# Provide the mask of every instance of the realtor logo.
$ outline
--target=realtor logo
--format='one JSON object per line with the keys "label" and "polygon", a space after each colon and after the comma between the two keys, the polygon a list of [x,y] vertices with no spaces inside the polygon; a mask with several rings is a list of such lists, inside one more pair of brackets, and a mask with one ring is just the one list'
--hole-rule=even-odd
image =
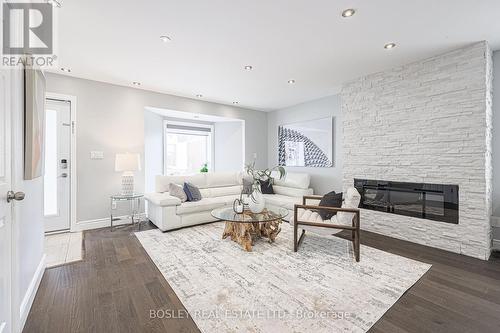
{"label": "realtor logo", "polygon": [[3,55],[43,55],[52,54],[53,50],[53,8],[51,4],[47,3],[3,3]]}

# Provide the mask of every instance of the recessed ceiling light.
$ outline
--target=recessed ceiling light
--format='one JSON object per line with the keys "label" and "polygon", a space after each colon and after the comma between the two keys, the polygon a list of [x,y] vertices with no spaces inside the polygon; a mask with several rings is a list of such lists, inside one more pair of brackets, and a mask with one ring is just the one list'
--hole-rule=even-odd
{"label": "recessed ceiling light", "polygon": [[171,37],[165,35],[161,35],[163,36],[160,36],[161,41],[162,41],[166,43],[166,42],[170,42],[172,40]]}
{"label": "recessed ceiling light", "polygon": [[62,6],[60,1],[58,0],[46,0],[47,4],[51,5],[58,8],[62,8],[60,7]]}
{"label": "recessed ceiling light", "polygon": [[349,17],[353,16],[356,12],[356,10],[351,8],[347,9],[345,9],[342,13],[342,17],[346,18]]}
{"label": "recessed ceiling light", "polygon": [[235,105],[239,104],[239,102],[237,101],[233,101],[235,102],[231,102]]}
{"label": "recessed ceiling light", "polygon": [[69,68],[61,67],[60,70],[64,72],[70,73],[71,71],[71,69]]}
{"label": "recessed ceiling light", "polygon": [[387,49],[392,49],[396,47],[396,44],[394,43],[388,43],[384,45],[384,48]]}
{"label": "recessed ceiling light", "polygon": [[292,79],[287,81],[289,82],[287,83],[291,84],[295,84],[296,82],[296,81]]}
{"label": "recessed ceiling light", "polygon": [[136,86],[140,86],[142,84],[139,82],[135,81],[131,83]]}
{"label": "recessed ceiling light", "polygon": [[196,96],[197,98],[201,98],[204,96],[201,94],[197,94]]}
{"label": "recessed ceiling light", "polygon": [[253,69],[254,68],[250,65],[247,65],[243,68],[248,71],[249,71]]}

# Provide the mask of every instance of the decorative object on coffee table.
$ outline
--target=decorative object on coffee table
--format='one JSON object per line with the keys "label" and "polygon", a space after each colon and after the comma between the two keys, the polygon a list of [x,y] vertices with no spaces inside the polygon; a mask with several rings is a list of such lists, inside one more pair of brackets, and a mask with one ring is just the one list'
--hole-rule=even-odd
{"label": "decorative object on coffee table", "polygon": [[253,181],[251,199],[252,199],[249,203],[250,210],[254,213],[258,213],[262,212],[265,206],[265,201],[262,195],[262,184],[265,184],[271,187],[274,183],[274,177],[272,176],[273,172],[278,174],[278,178],[281,180],[286,176],[286,171],[282,166],[277,166],[273,168],[269,168],[261,170],[255,169],[255,162],[252,163],[245,166],[246,172],[252,177]]}
{"label": "decorative object on coffee table", "polygon": [[242,214],[235,213],[232,208],[220,208],[212,211],[211,215],[218,219],[225,221],[225,228],[222,237],[224,240],[228,237],[242,246],[244,250],[248,252],[252,251],[252,247],[257,239],[263,238],[267,238],[270,243],[273,243],[281,230],[280,225],[283,219],[289,212],[285,209],[281,209],[277,212],[271,211],[266,209],[259,213],[253,213],[245,210]]}

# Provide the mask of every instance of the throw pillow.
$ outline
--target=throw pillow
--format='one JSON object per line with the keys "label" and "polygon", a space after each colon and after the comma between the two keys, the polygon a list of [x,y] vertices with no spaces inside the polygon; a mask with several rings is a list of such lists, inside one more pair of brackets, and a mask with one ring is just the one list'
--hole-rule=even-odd
{"label": "throw pillow", "polygon": [[[334,207],[339,207],[339,209],[342,205],[342,192],[337,194],[333,191],[332,191],[323,196],[323,197],[320,201],[319,206]],[[324,220],[328,220],[332,218],[337,212],[326,210],[319,210],[318,213],[322,218]]]}
{"label": "throw pillow", "polygon": [[260,181],[261,191],[262,194],[274,194],[274,192],[272,184],[269,179],[265,181]]}
{"label": "throw pillow", "polygon": [[202,198],[202,196],[199,189],[194,185],[190,183],[186,182],[184,184],[184,193],[185,191],[187,197],[187,201],[200,201]]}
{"label": "throw pillow", "polygon": [[253,179],[249,177],[245,177],[244,179],[243,177],[243,185],[242,194],[251,194],[253,191]]}
{"label": "throw pillow", "polygon": [[187,201],[187,196],[183,189],[183,187],[179,185],[172,183],[170,183],[169,186],[169,191],[170,195],[178,198],[183,202]]}

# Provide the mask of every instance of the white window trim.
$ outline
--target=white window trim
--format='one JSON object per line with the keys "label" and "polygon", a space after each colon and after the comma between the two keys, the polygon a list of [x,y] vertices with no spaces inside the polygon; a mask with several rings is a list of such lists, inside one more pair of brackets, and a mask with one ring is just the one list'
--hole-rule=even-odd
{"label": "white window trim", "polygon": [[[208,135],[210,138],[211,147],[210,156],[210,161],[208,166],[209,172],[214,172],[215,158],[215,151],[214,128],[214,124],[205,124],[194,122],[184,122],[165,120],[163,122],[163,174],[167,176],[167,165],[166,161],[167,151],[167,126],[172,125],[192,127],[206,128],[210,129],[210,133]],[[196,133],[196,131],[189,130],[184,133]],[[201,131],[197,132],[204,135],[208,132]],[[182,130],[178,130],[179,132],[183,132]]]}

